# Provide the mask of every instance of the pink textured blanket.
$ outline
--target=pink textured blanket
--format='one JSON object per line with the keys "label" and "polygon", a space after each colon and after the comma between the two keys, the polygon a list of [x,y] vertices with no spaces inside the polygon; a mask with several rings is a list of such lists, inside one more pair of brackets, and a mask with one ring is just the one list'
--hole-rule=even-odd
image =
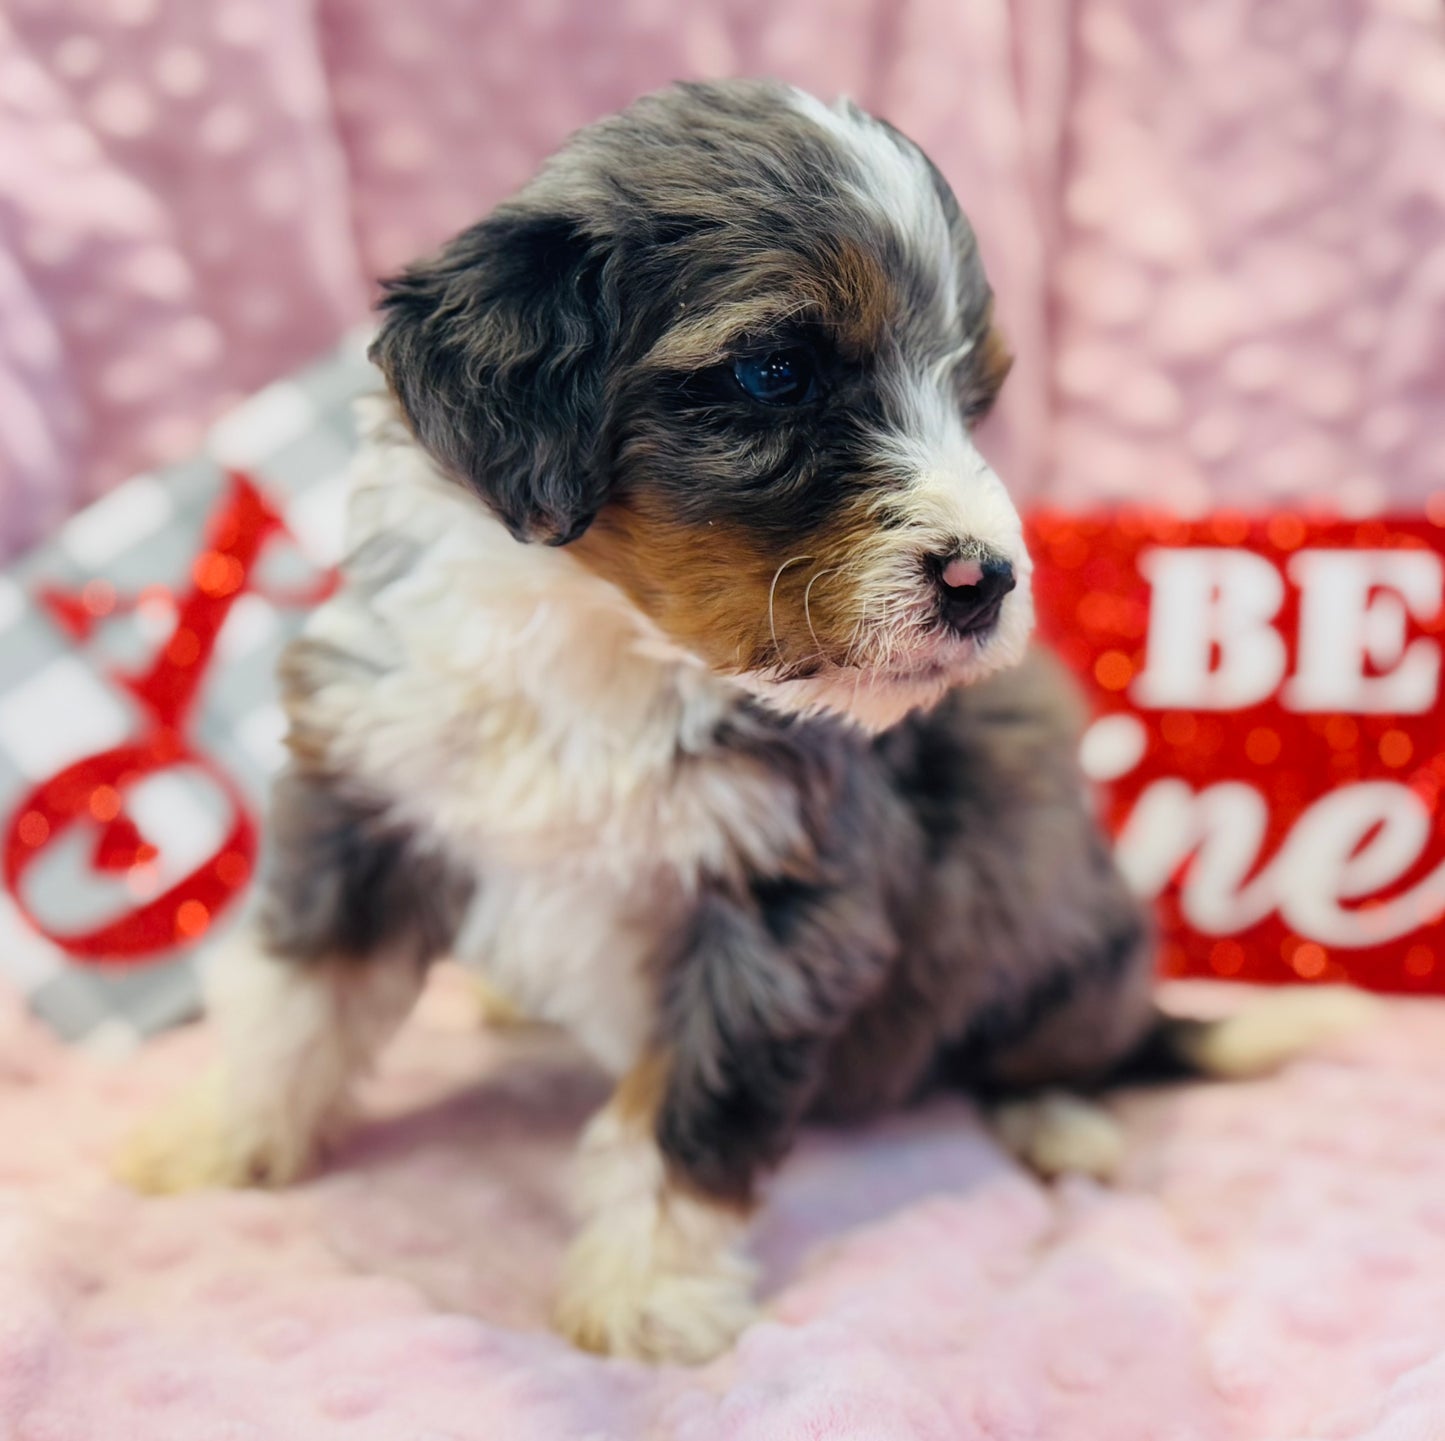
{"label": "pink textured blanket", "polygon": [[7,1441],[627,1441],[648,1437],[690,1441],[1220,1441],[1435,1440],[1445,1424],[1445,1006],[1395,1002],[1380,1025],[1263,1082],[1122,1096],[1134,1152],[1123,1188],[1040,1187],[1001,1156],[963,1100],[945,1100],[862,1133],[813,1135],[785,1167],[756,1226],[754,1248],[766,1271],[769,1314],[730,1355],[703,1370],[655,1369],[578,1355],[543,1328],[565,1223],[570,1138],[601,1090],[553,1038],[541,1032],[482,1033],[455,978],[442,973],[370,1088],[366,1121],[326,1176],[287,1195],[227,1194],[140,1201],[105,1180],[102,1159],[118,1133],[162,1091],[193,1070],[210,1044],[203,1030],[171,1037],[122,1064],[66,1052],[0,1005],[0,1436]]}

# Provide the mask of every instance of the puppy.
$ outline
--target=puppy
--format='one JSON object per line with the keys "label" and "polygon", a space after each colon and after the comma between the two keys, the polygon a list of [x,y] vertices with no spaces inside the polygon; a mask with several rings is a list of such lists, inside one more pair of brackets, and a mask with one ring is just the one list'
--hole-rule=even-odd
{"label": "puppy", "polygon": [[[970,437],[1009,369],[974,236],[945,180],[918,148],[884,122],[779,84],[681,85],[580,132],[518,197],[386,286],[374,355],[391,393],[366,405],[342,592],[314,614],[281,666],[292,761],[275,786],[258,922],[213,965],[213,1011],[225,1051],[218,1075],[136,1140],[124,1169],[148,1189],[292,1181],[344,1111],[349,1084],[408,1013],[430,960],[447,953],[477,967],[518,1012],[567,1027],[617,1084],[583,1139],[576,1195],[581,1227],[566,1263],[557,1320],[582,1345],[614,1353],[697,1361],[724,1347],[752,1313],[748,1270],[735,1249],[758,1183],[809,1115],[855,1116],[898,1103],[937,1081],[986,1090],[1092,1084],[1131,1058],[1242,1071],[1294,1044],[1294,1032],[1163,1022],[1153,1007],[1147,922],[1117,874],[1076,772],[1073,702],[1049,664],[1031,652],[1030,564],[1014,505]],[[1005,1134],[1041,1168],[1108,1169],[1117,1138],[1095,1113],[1051,1093],[1005,1114]]]}

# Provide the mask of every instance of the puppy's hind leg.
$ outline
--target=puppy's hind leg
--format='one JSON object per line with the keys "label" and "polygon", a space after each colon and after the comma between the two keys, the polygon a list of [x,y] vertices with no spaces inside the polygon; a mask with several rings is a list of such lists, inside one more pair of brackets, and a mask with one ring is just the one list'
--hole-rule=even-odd
{"label": "puppy's hind leg", "polygon": [[996,1136],[1014,1157],[1044,1179],[1071,1173],[1102,1181],[1115,1179],[1124,1161],[1126,1143],[1122,1127],[1101,1104],[1068,1091],[1050,1090],[998,1103],[991,1111]]}
{"label": "puppy's hind leg", "polygon": [[996,1098],[990,1108],[995,1130],[1004,1147],[1043,1178],[1074,1172],[1107,1182],[1117,1176],[1125,1157],[1125,1136],[1119,1123],[1094,1093],[1150,1032],[1154,1020],[1152,954],[1145,929],[1125,910],[1099,929],[1099,938],[1055,965],[1041,968],[1030,985],[997,1009],[962,1062],[971,1082]]}
{"label": "puppy's hind leg", "polygon": [[1069,1002],[1035,1024],[992,1060],[987,1081],[1016,1092],[993,1104],[994,1128],[1007,1149],[1044,1177],[1075,1171],[1103,1180],[1113,1179],[1124,1160],[1124,1133],[1099,1096],[1099,1091],[1117,1084],[1190,1079],[1242,1080],[1268,1075],[1309,1050],[1367,1025],[1378,1013],[1378,1003],[1364,993],[1341,987],[1293,988],[1255,993],[1228,1016],[1201,1019],[1168,1014],[1154,1005],[1151,970],[1134,958],[1118,975],[1080,975]]}
{"label": "puppy's hind leg", "polygon": [[468,888],[378,804],[347,793],[336,781],[293,772],[281,777],[272,799],[272,853],[256,925],[229,942],[207,971],[208,1012],[220,1037],[219,1065],[134,1132],[115,1163],[118,1177],[147,1192],[174,1192],[208,1186],[283,1185],[301,1176],[346,1113],[352,1081],[366,1068],[412,1007],[428,962],[450,943]]}
{"label": "puppy's hind leg", "polygon": [[[1105,1083],[1169,1079],[1243,1080],[1266,1076],[1315,1047],[1368,1025],[1379,1013],[1379,1004],[1366,994],[1343,986],[1258,992],[1228,1016],[1201,1020],[1155,1011],[1141,1039],[1102,1079]],[[1117,1174],[1125,1157],[1124,1130],[1099,1100],[1055,1088],[999,1102],[993,1109],[993,1121],[1000,1140],[1019,1159],[1045,1178],[1073,1171],[1107,1181]]]}

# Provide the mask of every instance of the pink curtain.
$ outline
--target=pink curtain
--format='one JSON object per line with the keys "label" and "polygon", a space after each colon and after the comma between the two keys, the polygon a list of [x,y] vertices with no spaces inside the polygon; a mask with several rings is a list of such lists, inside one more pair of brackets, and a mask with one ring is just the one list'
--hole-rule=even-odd
{"label": "pink curtain", "polygon": [[946,170],[977,227],[1019,363],[989,445],[1018,488],[1075,502],[1139,495],[1186,507],[1330,500],[1352,512],[1420,507],[1445,473],[1445,42],[1438,0],[1208,0],[1168,6],[1137,0],[527,0],[13,0],[0,24],[0,553],[20,548],[125,475],[185,456],[214,416],[254,387],[318,354],[366,312],[372,280],[469,221],[518,184],[572,128],[676,77],[772,73],[828,95],[845,91],[915,135]]}

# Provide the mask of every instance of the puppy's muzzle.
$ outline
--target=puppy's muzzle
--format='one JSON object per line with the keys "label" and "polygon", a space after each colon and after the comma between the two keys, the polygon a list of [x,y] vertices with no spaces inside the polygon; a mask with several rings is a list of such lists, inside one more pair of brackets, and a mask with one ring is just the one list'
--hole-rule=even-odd
{"label": "puppy's muzzle", "polygon": [[975,637],[985,634],[996,626],[1005,597],[1016,588],[1017,581],[1012,564],[1001,556],[986,553],[972,556],[934,557],[929,561],[929,569],[936,577],[941,620],[946,627],[960,637]]}

